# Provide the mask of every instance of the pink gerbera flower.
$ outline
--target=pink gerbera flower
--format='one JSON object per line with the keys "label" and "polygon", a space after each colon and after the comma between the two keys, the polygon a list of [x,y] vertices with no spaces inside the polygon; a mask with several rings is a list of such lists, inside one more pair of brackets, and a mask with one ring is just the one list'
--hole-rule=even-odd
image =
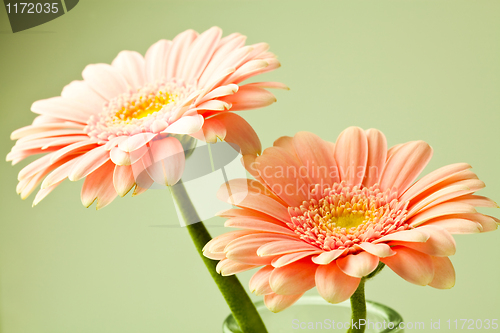
{"label": "pink gerbera flower", "polygon": [[448,256],[455,254],[455,243],[451,234],[474,233],[496,230],[499,219],[476,212],[475,207],[498,207],[492,200],[472,194],[485,186],[465,163],[449,165],[433,172],[415,182],[417,177],[431,159],[432,148],[424,141],[413,141],[387,149],[385,136],[379,130],[351,127],[342,132],[335,143],[324,141],[312,133],[301,132],[292,137],[281,137],[260,156],[244,156],[245,166],[257,180],[239,179],[230,181],[233,193],[228,197],[225,186],[221,187],[220,198],[236,204],[239,208],[223,211],[220,216],[227,217],[226,226],[244,229],[227,233],[213,239],[204,248],[205,256],[219,261],[218,271],[225,276],[263,266],[250,280],[250,291],[264,296],[265,303],[271,311],[278,312],[293,304],[306,291],[316,286],[320,295],[331,304],[347,300],[355,292],[361,279],[376,270],[380,262],[411,283],[438,288],[451,288],[455,282],[454,268]]}
{"label": "pink gerbera flower", "polygon": [[[244,154],[260,153],[260,141],[248,123],[236,114],[226,112],[264,107],[276,101],[275,96],[263,88],[287,88],[278,82],[264,82],[241,85],[249,77],[279,68],[279,63],[274,54],[268,52],[268,45],[264,43],[245,46],[246,37],[236,33],[221,39],[222,31],[216,26],[200,34],[192,30],[185,31],[172,40],[161,40],[150,47],[144,57],[135,51],[121,51],[111,64],[92,64],[83,69],[83,81],[74,81],[65,87],[60,96],[38,101],[33,104],[31,110],[39,115],[31,125],[14,131],[10,138],[18,140],[6,158],[15,164],[31,155],[47,153],[20,171],[17,190],[24,200],[43,180],[41,188],[34,201],[35,205],[67,177],[73,182],[85,177],[81,195],[83,204],[88,207],[97,199],[97,209],[106,206],[118,195],[123,196],[135,186],[134,195],[143,192],[155,181],[168,185],[174,185],[182,175],[185,157],[181,141],[189,136],[211,142],[221,139],[238,144]],[[168,157],[168,163],[154,163],[160,160],[164,162]],[[140,174],[141,182],[136,181]]]}

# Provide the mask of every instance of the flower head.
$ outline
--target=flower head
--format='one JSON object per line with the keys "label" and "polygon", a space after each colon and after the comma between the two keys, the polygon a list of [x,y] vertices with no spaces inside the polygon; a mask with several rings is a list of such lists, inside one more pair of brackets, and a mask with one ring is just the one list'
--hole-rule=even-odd
{"label": "flower head", "polygon": [[320,295],[329,302],[336,303],[346,300],[354,293],[361,279],[375,271],[380,263],[384,263],[404,279],[414,284],[444,289],[453,287],[455,280],[454,269],[448,256],[455,254],[455,243],[451,234],[476,233],[495,230],[499,219],[476,212],[475,207],[498,207],[496,203],[475,193],[485,186],[465,163],[454,164],[439,169],[415,181],[431,158],[432,148],[424,141],[413,141],[387,149],[385,136],[379,130],[351,127],[342,132],[335,143],[324,141],[312,133],[301,132],[292,137],[281,137],[260,156],[244,156],[244,164],[256,180],[238,179],[230,181],[231,189],[242,189],[229,195],[224,185],[219,192],[219,197],[240,207],[224,211],[218,215],[229,218],[224,225],[243,229],[224,234],[213,239],[204,248],[205,256],[219,261],[218,271],[225,276],[263,266],[250,280],[250,291],[263,296],[267,307],[275,312],[283,310],[299,299],[304,292],[316,286]]}
{"label": "flower head", "polygon": [[259,139],[248,123],[236,114],[228,112],[263,107],[275,102],[275,97],[263,88],[287,88],[282,84],[274,82],[241,83],[250,77],[279,68],[279,63],[274,54],[270,53],[266,43],[245,45],[246,37],[235,33],[221,39],[222,31],[214,27],[200,34],[192,30],[185,31],[171,40],[161,40],[150,47],[144,56],[134,51],[121,51],[111,64],[89,64],[82,73],[83,80],[72,82],[64,88],[60,96],[38,101],[32,105],[32,112],[39,114],[31,125],[14,131],[10,138],[18,140],[6,158],[15,164],[31,155],[47,153],[20,171],[17,191],[24,200],[41,182],[41,189],[34,200],[35,205],[67,177],[73,181],[85,178],[82,193],[82,203],[89,207],[97,198],[97,209],[106,206],[118,195],[123,196],[135,186],[134,195],[143,192],[155,181],[167,185],[174,185],[182,175],[185,157],[184,152],[189,146],[190,137],[213,143],[219,139],[229,141],[239,146],[243,154],[258,154],[261,148]]}

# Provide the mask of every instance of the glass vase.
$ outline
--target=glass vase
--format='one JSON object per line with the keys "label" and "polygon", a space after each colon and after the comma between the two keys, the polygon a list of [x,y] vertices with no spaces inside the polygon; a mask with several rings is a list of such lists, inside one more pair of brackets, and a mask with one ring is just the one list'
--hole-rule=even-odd
{"label": "glass vase", "polygon": [[[291,307],[277,314],[270,312],[265,306],[262,300],[255,303],[256,307],[264,322],[269,333],[319,332],[339,332],[346,333],[351,323],[351,311],[349,301],[338,304],[331,304],[327,302],[319,296],[304,296]],[[403,321],[402,317],[394,310],[386,306],[375,302],[367,301],[367,318],[364,324],[366,328],[364,333],[400,333],[405,331],[399,326]],[[242,333],[231,314],[229,315],[223,323],[223,333]]]}

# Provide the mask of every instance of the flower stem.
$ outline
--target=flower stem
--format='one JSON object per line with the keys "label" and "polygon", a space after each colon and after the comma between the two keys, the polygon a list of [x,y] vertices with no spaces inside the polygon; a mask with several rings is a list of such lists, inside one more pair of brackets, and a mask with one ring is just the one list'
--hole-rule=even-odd
{"label": "flower stem", "polygon": [[[223,277],[216,272],[217,261],[211,260],[203,255],[202,250],[205,244],[212,239],[203,222],[199,222],[192,224],[188,224],[187,229],[198,252],[209,272],[226,301],[231,311],[233,316],[243,333],[267,333],[265,326],[253,303],[240,282],[235,275]],[[178,205],[182,215],[185,221],[201,221],[196,211],[182,182],[180,182],[170,188],[173,196]]]}
{"label": "flower stem", "polygon": [[360,320],[366,321],[366,304],[364,288],[365,282],[365,278],[362,278],[356,290],[350,299],[352,313],[351,320],[353,324],[346,333],[365,333],[365,325],[360,326]]}
{"label": "flower stem", "polygon": [[368,280],[373,278],[382,271],[385,266],[385,264],[381,262],[380,261],[377,267],[373,272],[366,276],[366,280]]}

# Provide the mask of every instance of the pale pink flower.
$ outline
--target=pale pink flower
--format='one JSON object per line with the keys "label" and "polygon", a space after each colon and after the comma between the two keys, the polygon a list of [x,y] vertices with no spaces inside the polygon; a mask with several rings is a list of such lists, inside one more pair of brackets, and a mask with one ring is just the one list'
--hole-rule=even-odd
{"label": "pale pink flower", "polygon": [[[189,29],[171,40],[160,40],[149,48],[145,56],[133,51],[121,51],[111,64],[90,64],[82,71],[83,80],[72,82],[64,88],[60,96],[38,101],[33,104],[31,110],[39,115],[31,125],[14,131],[10,138],[18,140],[6,158],[15,164],[29,156],[47,153],[20,171],[17,191],[24,199],[43,181],[34,201],[34,206],[66,178],[75,181],[85,178],[81,195],[82,203],[88,207],[97,199],[97,209],[106,206],[118,195],[123,196],[135,186],[134,195],[143,192],[154,180],[171,186],[181,178],[185,160],[182,146],[178,138],[187,135],[213,143],[220,139],[235,143],[240,147],[243,154],[258,154],[261,148],[257,135],[243,118],[227,111],[247,110],[267,106],[276,101],[274,95],[262,88],[287,88],[282,84],[274,82],[261,82],[242,85],[243,81],[255,75],[273,70],[280,66],[274,54],[270,53],[266,43],[245,46],[245,36],[235,33],[223,38],[221,29],[214,27],[200,34]],[[136,176],[145,175],[138,187]],[[168,163],[160,165],[153,162],[168,159]]]}
{"label": "pale pink flower", "polygon": [[220,198],[239,207],[222,212],[220,216],[229,218],[224,226],[244,229],[227,233],[213,239],[204,248],[205,256],[219,261],[217,269],[223,275],[229,275],[263,266],[250,280],[250,291],[263,296],[267,307],[274,312],[283,310],[299,299],[304,292],[316,286],[320,295],[330,303],[342,302],[353,294],[362,278],[373,272],[381,261],[410,283],[443,289],[453,287],[456,273],[448,256],[455,254],[455,242],[451,234],[477,233],[495,230],[499,219],[476,212],[475,207],[499,207],[488,198],[472,194],[485,186],[465,163],[455,164],[441,168],[414,182],[431,158],[432,148],[424,141],[413,141],[387,149],[385,136],[379,130],[351,127],[342,132],[335,143],[324,141],[312,133],[300,132],[293,137],[281,137],[259,157],[244,156],[245,166],[257,180],[239,179],[230,181],[232,193],[228,195],[223,185],[219,193]]}

